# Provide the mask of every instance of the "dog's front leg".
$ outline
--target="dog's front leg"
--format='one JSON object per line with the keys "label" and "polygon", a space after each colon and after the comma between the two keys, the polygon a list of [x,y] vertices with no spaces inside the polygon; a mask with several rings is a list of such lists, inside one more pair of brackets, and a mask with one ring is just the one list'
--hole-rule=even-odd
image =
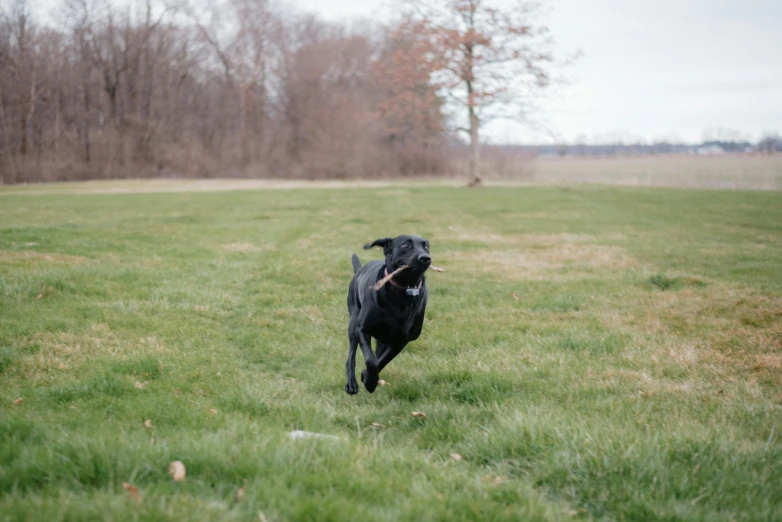
{"label": "dog's front leg", "polygon": [[351,320],[348,334],[349,340],[349,352],[346,364],[346,380],[345,391],[349,394],[356,394],[359,390],[355,375],[356,358],[356,354],[359,341],[355,326]]}
{"label": "dog's front leg", "polygon": [[367,368],[361,374],[362,381],[367,391],[371,393],[376,389],[379,379],[378,361],[371,349],[371,345],[370,336],[365,333],[362,329],[358,329],[358,335],[359,343],[361,346]]}

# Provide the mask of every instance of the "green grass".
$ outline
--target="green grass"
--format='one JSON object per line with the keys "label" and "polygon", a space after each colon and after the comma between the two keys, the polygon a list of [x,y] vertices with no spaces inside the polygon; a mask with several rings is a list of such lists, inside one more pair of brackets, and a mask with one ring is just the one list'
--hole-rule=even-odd
{"label": "green grass", "polygon": [[[443,187],[396,187],[365,189],[90,195],[0,195],[0,520],[258,520],[260,511],[266,520],[782,520],[782,198],[778,192],[753,193],[624,188],[491,188],[473,191]],[[434,262],[448,271],[429,276],[430,300],[424,332],[382,374],[388,385],[350,397],[343,392],[350,254],[370,239],[399,233],[418,233],[431,239]],[[342,436],[346,441],[289,440],[286,432],[297,429]],[[172,459],[186,463],[187,479],[176,484],[165,471]],[[121,485],[134,483],[143,498],[139,506]],[[243,485],[247,494],[237,503],[234,496]],[[365,262],[379,252],[359,252]]]}

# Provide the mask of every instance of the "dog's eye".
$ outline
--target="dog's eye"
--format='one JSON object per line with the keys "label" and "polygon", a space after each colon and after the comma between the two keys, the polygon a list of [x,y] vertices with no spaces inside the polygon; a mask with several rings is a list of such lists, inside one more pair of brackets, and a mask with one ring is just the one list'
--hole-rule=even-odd
{"label": "dog's eye", "polygon": [[407,243],[403,244],[402,244],[400,248],[404,250],[408,249],[409,248],[409,244],[405,244]]}
{"label": "dog's eye", "polygon": [[429,252],[430,248],[428,244],[426,245],[424,245],[424,249],[428,252]]}

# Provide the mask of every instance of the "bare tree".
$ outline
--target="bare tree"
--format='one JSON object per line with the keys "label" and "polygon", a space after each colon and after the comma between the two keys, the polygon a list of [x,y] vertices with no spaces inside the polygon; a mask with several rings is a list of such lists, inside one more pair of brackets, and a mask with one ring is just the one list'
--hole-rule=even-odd
{"label": "bare tree", "polygon": [[327,23],[312,15],[288,13],[271,0],[217,0],[216,4],[193,0],[188,8],[184,0],[60,0],[64,22],[56,28],[38,22],[24,0],[0,6],[0,183],[141,176],[190,176],[365,177],[444,172],[449,158],[438,145],[447,142],[442,105],[428,57],[434,56],[433,43],[425,32],[410,31],[407,26],[391,27]]}
{"label": "bare tree", "polygon": [[469,173],[468,186],[481,185],[480,164],[480,128],[494,118],[523,119],[534,104],[540,91],[551,84],[551,68],[554,63],[553,42],[546,27],[539,22],[540,6],[537,2],[520,0],[510,9],[501,9],[489,0],[412,0],[410,12],[414,19],[426,26],[436,49],[436,60],[441,76],[439,80],[450,101],[461,109],[466,124],[457,129],[468,134],[470,141]]}
{"label": "bare tree", "polygon": [[775,132],[766,132],[761,138],[758,144],[758,149],[763,152],[769,155],[773,155],[777,151],[782,149],[782,137]]}

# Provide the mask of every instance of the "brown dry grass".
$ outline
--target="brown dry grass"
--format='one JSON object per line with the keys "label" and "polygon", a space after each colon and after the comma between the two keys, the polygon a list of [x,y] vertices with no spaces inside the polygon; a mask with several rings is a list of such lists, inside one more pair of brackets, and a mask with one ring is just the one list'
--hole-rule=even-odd
{"label": "brown dry grass", "polygon": [[[564,280],[577,279],[601,269],[624,269],[641,266],[639,262],[621,247],[589,243],[593,239],[586,235],[572,234],[566,238],[561,235],[526,235],[503,241],[505,247],[501,252],[481,249],[452,254],[445,262],[456,269],[469,273],[483,273],[510,280],[547,280],[551,279]],[[490,243],[495,240],[490,236],[481,236],[481,241]]]}
{"label": "brown dry grass", "polygon": [[766,190],[782,190],[782,155],[772,156],[727,154],[716,156],[679,155],[644,156],[640,157],[539,157],[533,164],[534,180],[539,183],[583,183],[691,188]]}
{"label": "brown dry grass", "polygon": [[98,361],[109,361],[113,362],[137,358],[144,355],[155,355],[175,353],[177,349],[166,345],[154,336],[140,338],[131,343],[116,336],[106,324],[94,324],[83,335],[65,332],[44,332],[35,334],[27,341],[27,345],[35,345],[38,349],[19,358],[14,369],[15,376],[28,384],[42,385],[56,381],[62,378],[71,378],[75,375],[81,375]]}
{"label": "brown dry grass", "polygon": [[0,263],[5,264],[23,266],[35,265],[43,263],[78,264],[90,261],[86,257],[55,253],[44,253],[32,251],[0,251]]}
{"label": "brown dry grass", "polygon": [[704,289],[693,290],[687,289],[674,292],[660,292],[639,299],[631,309],[623,314],[612,312],[603,315],[603,323],[608,328],[628,335],[636,349],[630,351],[624,356],[629,362],[643,366],[665,364],[702,371],[704,386],[717,388],[743,386],[759,397],[761,381],[776,388],[782,385],[782,299],[768,297],[724,284],[716,284]]}
{"label": "brown dry grass", "polygon": [[262,250],[260,247],[251,243],[241,242],[226,244],[222,245],[222,247],[224,250],[232,252],[258,252]]}

